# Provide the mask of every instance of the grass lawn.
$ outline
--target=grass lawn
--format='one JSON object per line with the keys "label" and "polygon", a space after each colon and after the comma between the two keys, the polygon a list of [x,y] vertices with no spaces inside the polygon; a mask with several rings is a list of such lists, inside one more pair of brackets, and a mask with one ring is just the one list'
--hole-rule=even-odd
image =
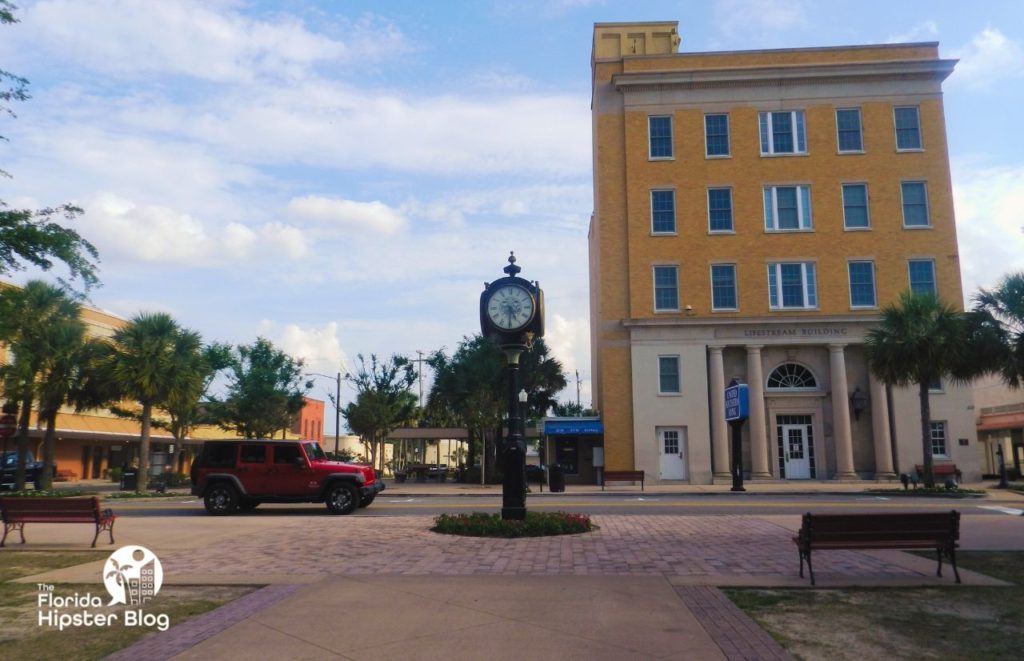
{"label": "grass lawn", "polygon": [[[83,552],[40,552],[6,551],[0,555],[0,657],[7,659],[23,659],[63,661],[69,659],[99,659],[129,645],[155,629],[122,626],[123,616],[114,626],[101,628],[70,627],[63,630],[39,626],[37,602],[38,590],[35,584],[12,583],[13,579],[34,575],[51,570],[106,559],[107,553]],[[172,627],[191,617],[206,612],[252,591],[256,587],[244,586],[164,586],[144,611],[155,613],[167,613]],[[97,572],[97,582],[87,585],[55,585],[54,593],[62,596],[89,593],[110,601]],[[112,613],[124,611],[126,607],[120,606],[87,609],[94,612]],[[67,612],[79,612],[83,609],[69,608]]]}
{"label": "grass lawn", "polygon": [[[950,586],[939,588],[788,589],[727,589],[726,594],[792,654],[799,659],[859,660],[866,659],[1020,659],[1024,629],[1024,552],[961,551],[957,554],[958,566],[1014,583],[1013,587]],[[935,554],[921,553],[923,557],[933,558]]]}

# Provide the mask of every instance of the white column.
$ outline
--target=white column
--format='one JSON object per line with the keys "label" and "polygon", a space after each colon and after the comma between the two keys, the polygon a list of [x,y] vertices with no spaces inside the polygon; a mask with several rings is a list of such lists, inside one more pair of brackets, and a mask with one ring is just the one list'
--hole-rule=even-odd
{"label": "white column", "polygon": [[730,466],[728,425],[725,419],[725,404],[724,391],[725,387],[723,353],[724,347],[720,346],[710,346],[710,368],[711,425],[714,477],[728,479],[731,475]]}
{"label": "white column", "polygon": [[848,389],[843,344],[830,344],[829,348],[830,354],[830,371],[832,398],[833,426],[833,433],[836,456],[837,472],[835,478],[840,479],[859,479],[854,471],[851,427],[850,422]]}
{"label": "white column", "polygon": [[752,479],[767,479],[771,477],[768,464],[768,450],[766,434],[765,406],[764,395],[764,382],[761,358],[761,345],[746,346],[747,356],[747,370],[749,405],[749,423]]}
{"label": "white column", "polygon": [[876,479],[886,479],[895,478],[892,456],[892,450],[889,420],[889,412],[885,386],[882,382],[876,379],[873,375],[869,375],[869,388],[876,470]]}

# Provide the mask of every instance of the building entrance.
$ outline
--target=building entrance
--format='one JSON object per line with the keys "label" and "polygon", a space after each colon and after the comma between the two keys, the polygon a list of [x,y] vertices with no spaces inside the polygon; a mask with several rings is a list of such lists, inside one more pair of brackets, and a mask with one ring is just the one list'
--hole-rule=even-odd
{"label": "building entrance", "polygon": [[781,468],[781,476],[785,479],[809,479],[814,477],[813,442],[811,416],[803,415],[778,415],[777,420],[777,438]]}

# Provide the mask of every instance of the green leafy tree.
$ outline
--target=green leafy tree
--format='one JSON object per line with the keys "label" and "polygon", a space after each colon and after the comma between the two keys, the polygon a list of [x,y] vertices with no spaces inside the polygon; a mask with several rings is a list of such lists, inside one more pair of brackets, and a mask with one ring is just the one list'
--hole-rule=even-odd
{"label": "green leafy tree", "polygon": [[[441,349],[427,358],[435,376],[428,400],[428,409],[438,415],[451,415],[461,425],[466,427],[470,438],[468,459],[471,465],[475,462],[477,441],[483,453],[488,474],[496,476],[497,450],[503,431],[503,422],[507,409],[507,359],[501,350],[491,341],[479,335],[464,338],[450,358]],[[526,390],[528,396],[526,416],[535,419],[543,416],[556,402],[555,395],[567,385],[560,362],[550,356],[546,344],[539,338],[520,358],[520,388]]]}
{"label": "green leafy tree", "polygon": [[900,386],[917,385],[920,405],[920,423],[925,485],[934,488],[933,456],[930,428],[931,419],[929,393],[929,385],[940,378],[961,383],[970,380],[972,349],[969,327],[965,315],[932,295],[905,291],[896,303],[883,308],[881,322],[869,331],[866,338],[866,350],[869,370],[885,384]]}
{"label": "green leafy tree", "polygon": [[303,361],[295,359],[277,348],[267,339],[259,338],[251,345],[239,345],[234,351],[227,371],[229,380],[227,395],[223,401],[211,401],[210,410],[223,429],[235,431],[246,438],[269,438],[279,431],[287,429],[304,405],[304,397],[312,385],[304,382],[302,373]]}
{"label": "green leafy tree", "polygon": [[372,354],[369,361],[361,354],[357,355],[358,367],[355,373],[346,374],[345,379],[356,389],[356,399],[341,411],[351,431],[361,437],[369,450],[371,464],[379,470],[384,471],[384,451],[378,452],[378,448],[383,446],[388,434],[395,428],[416,418],[418,414],[417,397],[410,391],[417,377],[414,367],[407,358],[396,355],[383,360]]}
{"label": "green leafy tree", "polygon": [[166,407],[175,391],[189,378],[188,368],[180,363],[178,353],[183,345],[191,346],[199,342],[199,334],[183,328],[167,313],[140,313],[125,326],[115,332],[108,345],[106,355],[100,358],[99,364],[107,383],[106,392],[116,392],[118,397],[136,402],[141,408],[140,418],[141,426],[139,457],[138,492],[147,489],[152,420],[155,409]]}
{"label": "green leafy tree", "polygon": [[[98,283],[97,272],[98,253],[93,245],[74,231],[59,224],[56,220],[61,217],[70,222],[83,212],[80,208],[69,204],[39,210],[11,209],[0,199],[0,275],[23,269],[26,262],[47,271],[54,266],[54,259],[67,265],[71,279],[80,278],[87,290]],[[0,113],[15,117],[10,103],[28,100],[28,81],[0,68]],[[18,23],[14,15],[15,6],[7,0],[0,0],[0,25]],[[0,168],[0,177],[10,177],[7,172]],[[58,279],[65,288],[67,283]],[[7,140],[0,134],[0,141]]]}
{"label": "green leafy tree", "polygon": [[555,415],[565,417],[597,416],[596,411],[590,408],[581,406],[575,402],[570,401],[556,403],[553,408]]}
{"label": "green leafy tree", "polygon": [[994,343],[990,341],[984,345],[988,349],[986,362],[994,371],[999,373],[1005,383],[1012,388],[1019,388],[1024,382],[1024,272],[1017,272],[1004,277],[996,287],[990,290],[982,289],[973,297],[974,305],[974,312],[978,317],[977,327],[989,330],[988,340],[995,339]]}
{"label": "green leafy tree", "polygon": [[31,280],[22,288],[9,287],[0,290],[0,341],[7,343],[12,361],[3,367],[4,390],[8,397],[19,403],[17,438],[18,463],[16,468],[15,487],[22,490],[25,484],[31,408],[46,384],[42,379],[55,351],[63,350],[70,336],[77,333],[80,306],[78,302],[63,290],[39,280]]}

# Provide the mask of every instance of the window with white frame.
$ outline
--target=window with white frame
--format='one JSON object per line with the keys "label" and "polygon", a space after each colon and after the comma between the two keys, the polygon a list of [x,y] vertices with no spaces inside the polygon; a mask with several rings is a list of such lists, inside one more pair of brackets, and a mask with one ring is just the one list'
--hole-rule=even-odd
{"label": "window with white frame", "polygon": [[877,306],[875,286],[874,264],[870,261],[850,261],[848,265],[850,296],[850,303],[852,308],[873,308]]}
{"label": "window with white frame", "polygon": [[670,356],[658,356],[659,376],[659,394],[678,394],[681,392],[680,375],[680,360],[678,355]]}
{"label": "window with white frame", "polygon": [[810,193],[810,187],[803,185],[798,186],[767,186],[763,188],[765,223],[765,231],[780,231],[809,230],[813,228]]}
{"label": "window with white frame", "polygon": [[768,265],[769,303],[771,309],[811,309],[817,307],[815,264],[811,262],[793,262],[791,263],[772,263]]}
{"label": "window with white frame", "polygon": [[894,118],[897,150],[922,150],[922,144],[920,126],[919,111],[918,106],[894,107]]}
{"label": "window with white frame", "polygon": [[802,154],[807,153],[804,112],[799,110],[778,112],[759,112],[761,155],[780,154]]}
{"label": "window with white frame", "polygon": [[920,259],[916,260],[908,260],[908,265],[909,285],[912,292],[916,293],[937,295],[937,291],[934,260],[928,259]]}
{"label": "window with white frame", "polygon": [[736,270],[735,264],[715,264],[711,266],[712,309],[717,311],[724,310],[734,310],[738,308],[737,295]]}
{"label": "window with white frame", "polygon": [[930,227],[930,221],[926,186],[925,182],[901,182],[901,191],[904,227]]}
{"label": "window with white frame", "polygon": [[672,120],[670,116],[652,116],[648,118],[649,128],[649,158],[654,159],[671,159],[673,156],[672,137]]}
{"label": "window with white frame", "polygon": [[870,227],[868,207],[867,184],[857,183],[859,184],[842,184],[842,193],[844,224],[845,229],[866,229]]}
{"label": "window with white frame", "polygon": [[947,436],[947,426],[945,421],[930,421],[930,434],[932,453],[933,457],[948,457]]}
{"label": "window with white frame", "polygon": [[705,133],[706,155],[710,157],[730,155],[728,114],[709,114],[705,116]]}
{"label": "window with white frame", "polygon": [[669,311],[674,312],[679,310],[678,285],[678,266],[655,266],[653,270],[654,286],[654,303],[656,312],[664,312]]}
{"label": "window with white frame", "polygon": [[709,232],[734,232],[733,219],[733,213],[732,192],[730,188],[709,188],[708,193]]}
{"label": "window with white frame", "polygon": [[676,232],[675,191],[671,190],[651,190],[652,233],[659,234],[671,234]]}
{"label": "window with white frame", "polygon": [[838,152],[863,152],[862,128],[861,123],[861,114],[859,109],[836,109],[837,138]]}

